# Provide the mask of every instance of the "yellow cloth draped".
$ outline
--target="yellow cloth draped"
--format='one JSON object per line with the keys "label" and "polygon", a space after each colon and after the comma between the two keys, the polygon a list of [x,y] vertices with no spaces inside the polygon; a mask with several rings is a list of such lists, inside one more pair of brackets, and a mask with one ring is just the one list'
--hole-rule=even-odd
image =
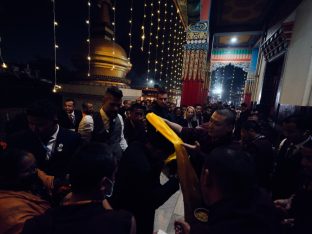
{"label": "yellow cloth draped", "polygon": [[182,144],[183,142],[171,128],[165,123],[163,119],[153,113],[149,113],[146,117],[149,122],[167,139],[173,144],[175,149],[177,161],[178,174],[179,178],[184,201],[185,220],[191,224],[197,222],[194,216],[194,210],[202,206],[202,202],[199,181],[197,176],[189,160],[188,154],[186,150]]}

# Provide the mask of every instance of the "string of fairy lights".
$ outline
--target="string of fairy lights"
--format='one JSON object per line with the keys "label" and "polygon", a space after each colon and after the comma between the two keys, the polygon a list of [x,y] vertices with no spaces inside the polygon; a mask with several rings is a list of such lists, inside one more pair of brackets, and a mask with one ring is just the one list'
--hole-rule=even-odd
{"label": "string of fairy lights", "polygon": [[148,46],[148,59],[147,64],[148,62],[147,67],[148,65],[146,81],[149,82],[150,72],[150,66],[151,60],[150,62],[151,56],[152,39],[153,33],[152,31],[154,23],[153,22],[154,15],[153,11],[154,7],[153,0],[151,0],[151,5],[150,3],[151,8],[150,13],[150,25],[149,29]]}
{"label": "string of fairy lights", "polygon": [[50,0],[52,1],[53,17],[53,34],[54,52],[54,83],[53,90],[51,90],[55,93],[61,89],[61,86],[57,84],[57,71],[60,69],[58,65],[57,64],[57,50],[59,47],[58,43],[57,45],[56,34],[56,27],[59,25],[57,21],[56,20],[56,4],[55,0]]}
{"label": "string of fairy lights", "polygon": [[164,7],[164,13],[163,30],[162,36],[161,49],[161,56],[160,67],[160,71],[159,75],[160,75],[159,81],[162,82],[163,66],[165,65],[163,64],[164,58],[164,53],[165,37],[166,28],[167,18],[167,2],[165,2]]}
{"label": "string of fairy lights", "polygon": [[159,39],[160,25],[160,14],[161,4],[161,0],[158,0],[158,4],[157,17],[157,22],[156,35],[155,40],[156,38],[155,52],[154,69],[154,80],[156,79],[157,75],[157,74],[158,68],[157,70],[158,62],[158,47],[159,47],[158,43]]}
{"label": "string of fairy lights", "polygon": [[145,29],[146,13],[146,6],[147,8],[146,0],[144,0],[143,13],[143,20],[141,28],[142,32],[141,37],[141,50],[143,53],[144,49],[145,35]]}
{"label": "string of fairy lights", "polygon": [[0,55],[1,63],[1,67],[4,69],[8,68],[8,67],[3,58],[2,53],[2,47],[1,46],[2,40],[0,36]]}
{"label": "string of fairy lights", "polygon": [[130,0],[130,17],[129,22],[130,28],[128,36],[129,34],[129,48],[128,59],[129,63],[131,61],[131,57],[132,43],[132,28],[133,22],[132,24],[133,18],[133,0]]}
{"label": "string of fairy lights", "polygon": [[88,8],[88,15],[87,15],[88,17],[86,21],[88,33],[87,41],[86,39],[88,46],[88,54],[87,58],[88,64],[88,71],[87,76],[90,77],[91,75],[91,4],[90,0],[88,0],[87,4]]}
{"label": "string of fairy lights", "polygon": [[172,69],[170,69],[172,64],[172,60],[171,58],[172,56],[171,49],[173,46],[172,41],[172,37],[173,19],[173,5],[172,2],[170,7],[171,9],[169,24],[169,34],[167,48],[167,62],[165,78],[165,89],[168,90],[171,86],[169,75],[170,72],[170,77],[172,77]]}
{"label": "string of fairy lights", "polygon": [[113,43],[113,53],[112,51],[113,57],[113,65],[111,69],[112,70],[116,69],[115,68],[115,50],[116,34],[116,0],[113,0],[112,8],[113,14],[113,19],[112,23],[113,29],[113,39],[112,37]]}

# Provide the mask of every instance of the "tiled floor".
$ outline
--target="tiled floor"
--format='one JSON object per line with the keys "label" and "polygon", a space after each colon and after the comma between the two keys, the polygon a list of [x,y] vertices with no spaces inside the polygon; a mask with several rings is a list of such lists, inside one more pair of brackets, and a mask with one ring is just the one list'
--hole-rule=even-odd
{"label": "tiled floor", "polygon": [[[174,234],[174,221],[178,219],[184,218],[183,197],[181,191],[179,190],[158,209],[156,210],[155,217],[154,226],[154,230],[157,231],[160,229],[164,231],[169,234]],[[161,178],[161,182],[164,183],[166,182],[166,178],[162,173]]]}

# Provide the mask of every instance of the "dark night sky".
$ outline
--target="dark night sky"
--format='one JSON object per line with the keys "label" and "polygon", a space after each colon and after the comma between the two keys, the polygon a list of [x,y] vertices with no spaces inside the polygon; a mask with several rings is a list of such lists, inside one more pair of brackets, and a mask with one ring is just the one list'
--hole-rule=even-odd
{"label": "dark night sky", "polygon": [[[52,2],[49,0],[31,0],[23,1],[1,0],[0,5],[0,35],[2,39],[2,55],[7,62],[27,63],[38,57],[53,59],[53,25]],[[57,29],[57,39],[59,47],[57,57],[58,63],[70,69],[74,69],[71,61],[72,57],[82,46],[86,46],[87,28],[85,21],[87,17],[87,0],[56,0],[56,16],[59,26]],[[140,39],[141,35],[140,30],[142,24],[143,14],[143,0],[133,0],[134,5],[133,32],[132,31],[133,41],[132,57],[133,68],[131,72],[128,76],[132,78],[134,85],[144,79],[143,76],[147,69],[147,55],[140,52]],[[117,0],[117,4],[116,19],[117,41],[128,53],[129,43],[129,28],[130,0]]]}

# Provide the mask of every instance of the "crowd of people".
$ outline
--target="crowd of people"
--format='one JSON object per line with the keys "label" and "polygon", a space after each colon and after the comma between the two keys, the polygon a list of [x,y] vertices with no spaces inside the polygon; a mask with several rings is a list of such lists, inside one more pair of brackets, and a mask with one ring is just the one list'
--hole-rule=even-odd
{"label": "crowd of people", "polygon": [[[164,91],[160,90],[155,101],[138,101],[123,100],[122,91],[115,87],[108,87],[103,98],[103,104],[99,110],[94,110],[91,101],[83,102],[81,112],[75,105],[75,101],[71,99],[64,100],[63,110],[59,112],[56,106],[48,100],[39,100],[29,106],[25,112],[25,125],[21,122],[12,129],[12,123],[7,123],[6,137],[0,143],[0,234],[39,233],[128,233],[153,234],[155,210],[171,197],[179,188],[179,179],[176,166],[166,167],[165,160],[174,153],[174,146],[145,119],[147,113],[152,112],[161,117],[182,139],[189,155],[189,159],[199,179],[203,204],[202,210],[207,211],[207,218],[195,226],[183,220],[176,220],[176,233],[209,233],[214,234],[237,233],[279,233],[283,234],[312,233],[312,139],[308,120],[303,116],[295,115],[289,116],[280,123],[273,124],[257,109],[252,110],[244,103],[238,108],[220,103],[178,107],[173,103],[168,103],[168,94]],[[165,174],[168,178],[166,183],[160,184],[160,173]]]}

